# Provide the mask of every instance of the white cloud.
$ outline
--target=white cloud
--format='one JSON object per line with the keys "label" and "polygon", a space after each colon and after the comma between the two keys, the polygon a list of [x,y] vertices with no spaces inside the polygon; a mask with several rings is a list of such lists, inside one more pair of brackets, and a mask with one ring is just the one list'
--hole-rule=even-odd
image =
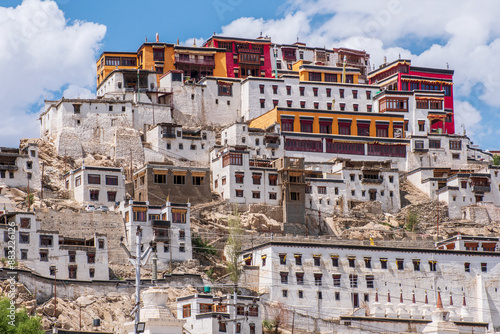
{"label": "white cloud", "polygon": [[193,46],[196,42],[196,46],[202,46],[205,41],[205,39],[201,37],[199,38],[190,38],[184,41],[179,43],[180,45],[185,46]]}
{"label": "white cloud", "polygon": [[62,95],[64,98],[73,99],[79,98],[84,99],[94,99],[96,98],[96,94],[92,91],[87,88],[78,86],[76,85],[69,85],[64,91]]}
{"label": "white cloud", "polygon": [[[500,67],[494,65],[500,57],[500,26],[497,22],[497,14],[500,10],[500,1],[482,0],[475,1],[461,0],[379,0],[338,1],[326,0],[288,0],[283,18],[267,20],[260,18],[240,18],[223,27],[221,32],[225,35],[256,38],[261,32],[272,37],[273,41],[279,43],[294,43],[297,37],[311,46],[344,47],[366,50],[371,56],[371,65],[381,65],[385,55],[389,62],[399,57],[411,59],[413,65],[441,68],[449,67],[455,70],[454,83],[454,93],[457,100],[456,105],[460,112],[476,115],[475,119],[481,119],[481,112],[473,106],[472,102],[480,100],[493,107],[500,107],[500,100],[497,95],[500,90]],[[462,121],[470,129],[467,133],[482,137],[481,142],[492,140],[479,134],[490,132],[491,123],[485,124],[465,117],[455,123],[458,130]],[[490,142],[490,146],[498,145]]]}
{"label": "white cloud", "polygon": [[54,98],[54,93],[60,91],[63,87],[67,87],[65,93],[87,96],[95,84],[95,60],[97,49],[106,32],[106,27],[98,24],[78,21],[69,24],[55,1],[24,0],[22,4],[14,8],[0,7],[0,78],[0,98],[2,102],[0,130],[0,146],[18,146],[20,137],[39,137],[37,114],[30,113],[30,108],[44,98]]}
{"label": "white cloud", "polygon": [[463,134],[462,126],[464,126],[466,131],[467,135],[471,136],[478,135],[482,129],[481,122],[482,120],[481,113],[468,102],[466,101],[458,101],[454,101],[455,121],[455,131],[459,133]]}

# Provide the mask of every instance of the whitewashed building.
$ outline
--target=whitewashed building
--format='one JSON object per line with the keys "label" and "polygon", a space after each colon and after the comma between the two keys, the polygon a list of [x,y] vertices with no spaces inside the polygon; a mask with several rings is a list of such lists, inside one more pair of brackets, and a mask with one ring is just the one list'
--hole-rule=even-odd
{"label": "whitewashed building", "polygon": [[372,201],[380,201],[383,212],[398,212],[401,207],[399,189],[399,174],[395,164],[390,161],[381,162],[359,161],[354,161],[346,159],[337,159],[332,162],[318,163],[306,163],[307,176],[306,201],[306,208],[325,214],[342,213],[348,214],[353,207],[358,203]]}
{"label": "whitewashed building", "polygon": [[64,180],[65,189],[72,191],[74,200],[83,205],[90,204],[97,206],[103,205],[108,206],[110,210],[114,210],[115,203],[125,200],[125,182],[122,168],[91,166],[82,165],[81,167],[70,171],[63,176]]}
{"label": "whitewashed building", "polygon": [[220,195],[221,199],[227,200],[231,203],[254,204],[279,205],[281,200],[281,186],[278,185],[278,173],[276,169],[272,167],[271,160],[265,159],[252,158],[250,151],[244,146],[227,146],[221,149],[216,149],[211,152],[212,190]]}
{"label": "whitewashed building", "polygon": [[467,218],[465,208],[478,205],[489,204],[493,206],[500,205],[500,178],[499,174],[500,170],[497,166],[492,166],[482,169],[468,168],[466,166],[461,169],[454,169],[442,167],[426,167],[418,168],[408,173],[407,178],[410,182],[432,199],[436,199],[445,203],[448,207],[448,214],[451,219],[463,219]]}
{"label": "whitewashed building", "polygon": [[27,188],[28,186],[33,189],[41,189],[41,176],[37,144],[30,143],[22,148],[14,148],[0,147],[0,188],[5,187],[18,187]]}
{"label": "whitewashed building", "polygon": [[13,222],[15,226],[15,252],[17,261],[44,277],[85,281],[94,280],[109,280],[107,238],[105,234],[95,233],[91,238],[71,238],[62,236],[56,231],[46,231],[40,229],[40,222],[32,212],[12,212],[0,216],[0,227],[4,235],[0,247],[4,248],[6,258],[9,250],[8,246],[9,236],[8,229]]}
{"label": "whitewashed building", "polygon": [[243,251],[242,258],[252,257],[254,266],[246,268],[239,285],[254,288],[264,302],[278,302],[295,311],[295,325],[297,329],[306,329],[312,322],[319,331],[332,330],[331,322],[344,316],[359,315],[358,310],[373,317],[408,319],[429,319],[438,291],[445,293],[449,302],[445,304],[445,309],[451,312],[451,320],[467,322],[486,322],[495,331],[500,330],[499,313],[500,297],[497,292],[500,281],[499,252],[425,249],[372,246],[272,241]]}
{"label": "whitewashed building", "polygon": [[142,246],[145,250],[151,242],[156,243],[156,254],[158,258],[158,270],[167,269],[170,262],[180,262],[192,259],[192,248],[190,224],[190,204],[179,204],[168,202],[163,206],[155,206],[149,205],[149,202],[140,202],[131,200],[127,202],[121,202],[118,211],[121,213],[124,220],[126,232],[126,244],[129,249],[135,249],[136,245],[136,232],[139,225],[142,230]]}
{"label": "whitewashed building", "polygon": [[180,125],[169,123],[159,123],[146,131],[145,141],[150,145],[149,149],[157,154],[149,154],[146,150],[146,161],[150,162],[155,161],[162,161],[166,158],[175,161],[177,165],[185,164],[203,167],[208,167],[210,150],[216,145],[216,140],[214,131],[200,128],[194,130],[184,129]]}
{"label": "whitewashed building", "polygon": [[234,295],[225,295],[221,297],[217,297],[209,294],[194,294],[196,295],[185,296],[177,298],[177,319],[187,320],[184,326],[188,332],[193,333],[206,334],[223,333],[234,334],[238,333],[245,334],[253,334],[262,333],[261,308],[259,297],[245,296],[238,295],[236,304],[234,300]]}

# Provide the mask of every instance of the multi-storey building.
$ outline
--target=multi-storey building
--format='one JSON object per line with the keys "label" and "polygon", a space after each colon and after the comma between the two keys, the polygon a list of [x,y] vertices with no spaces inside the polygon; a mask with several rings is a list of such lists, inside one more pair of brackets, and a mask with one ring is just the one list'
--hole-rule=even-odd
{"label": "multi-storey building", "polygon": [[324,161],[339,156],[356,160],[369,160],[383,161],[390,158],[397,162],[403,168],[405,164],[408,140],[404,139],[404,119],[402,115],[386,113],[383,114],[357,111],[342,111],[277,107],[248,123],[251,128],[267,129],[273,126],[280,125],[280,131],[284,145],[285,154],[289,156],[306,158],[310,161]]}
{"label": "multi-storey building", "polygon": [[[412,66],[410,60],[399,59],[391,63],[383,65],[368,74],[369,83],[380,86],[383,90],[407,92],[410,91],[416,91],[433,92],[440,91],[444,96],[436,100],[432,99],[426,103],[434,104],[441,104],[442,113],[433,116],[428,132],[438,132],[452,134],[455,132],[453,105],[453,70],[429,68]],[[420,103],[425,103],[423,98]]]}
{"label": "multi-storey building", "polygon": [[381,207],[384,212],[397,212],[401,208],[399,188],[399,176],[398,169],[389,161],[382,162],[354,161],[343,159],[337,159],[336,161],[320,163],[306,163],[307,178],[306,199],[306,208],[324,214],[347,214],[359,203],[371,201],[381,202]]}
{"label": "multi-storey building", "polygon": [[149,145],[145,151],[145,161],[163,161],[165,158],[171,160],[176,161],[177,165],[182,164],[186,164],[203,167],[209,167],[209,152],[216,144],[215,132],[211,130],[201,129],[191,130],[185,129],[180,125],[169,123],[159,123],[146,131],[145,140]]}
{"label": "multi-storey building", "polygon": [[141,202],[131,200],[127,202],[121,202],[118,210],[124,219],[127,245],[129,249],[136,249],[136,231],[140,227],[142,231],[142,245],[144,249],[153,242],[155,246],[155,252],[158,259],[158,269],[162,270],[168,267],[171,262],[180,262],[192,259],[192,248],[190,224],[190,203],[185,204],[165,202],[163,206],[149,205],[149,202]]}
{"label": "multi-storey building", "polygon": [[210,202],[212,199],[210,187],[210,169],[207,167],[203,168],[197,167],[186,167],[174,166],[170,163],[151,162],[134,172],[133,176],[134,186],[134,199],[138,201],[147,201],[152,205],[162,205],[167,201],[172,201],[178,203],[191,203],[196,204]]}
{"label": "multi-storey building", "polygon": [[196,295],[185,296],[177,298],[177,318],[186,320],[185,328],[193,333],[208,334],[223,333],[234,334],[238,333],[247,334],[253,334],[262,333],[262,323],[261,318],[262,308],[259,301],[259,297],[237,295],[237,301],[234,300],[234,295],[226,295],[219,297],[207,294],[194,294]]}
{"label": "multi-storey building", "polygon": [[271,62],[271,51],[270,53],[271,42],[270,38],[246,39],[214,35],[205,42],[203,46],[206,47],[225,49],[225,59],[226,61],[224,65],[227,72],[227,77],[234,78],[245,78],[249,76],[260,77],[269,77],[273,76]]}
{"label": "multi-storey building", "polygon": [[[315,330],[321,331],[332,330],[331,323],[342,316],[356,315],[357,310],[366,308],[369,316],[405,319],[430,319],[431,305],[436,305],[437,291],[450,297],[445,305],[452,320],[464,323],[470,321],[489,323],[490,328],[498,328],[500,324],[498,314],[500,299],[496,291],[499,279],[498,252],[403,248],[392,247],[272,241],[243,251],[242,258],[252,258],[254,266],[246,267],[240,285],[255,289],[264,302],[278,302],[295,311],[295,329],[307,329],[312,322]],[[460,310],[460,304],[465,297],[468,311]],[[391,297],[401,303],[390,303]]]}
{"label": "multi-storey building", "polygon": [[[33,212],[10,212],[0,216],[0,227],[4,235],[0,247],[4,248],[5,257],[8,258],[9,253],[10,239],[15,242],[15,259],[37,273],[45,277],[56,277],[60,279],[72,279],[85,281],[92,280],[109,280],[107,238],[105,234],[95,233],[93,237],[88,238],[76,238],[64,237],[56,231],[40,230],[40,222]],[[14,224],[15,236],[11,239],[8,230]]]}
{"label": "multi-storey building", "polygon": [[114,210],[115,203],[125,200],[125,182],[122,168],[90,166],[83,165],[75,170],[71,170],[63,176],[65,189],[72,191],[73,195],[73,199],[82,204],[105,205]]}
{"label": "multi-storey building", "polygon": [[212,173],[213,191],[219,194],[221,198],[231,203],[279,205],[281,200],[281,188],[278,184],[278,174],[276,169],[272,167],[271,159],[257,158],[251,154],[249,149],[245,146],[226,146],[223,148],[212,151],[211,169]]}
{"label": "multi-storey building", "polygon": [[431,167],[424,167],[413,170],[408,175],[408,180],[432,199],[436,199],[445,203],[448,207],[448,214],[451,219],[458,219],[467,218],[464,208],[481,204],[496,204],[500,202],[500,183],[499,168],[496,166],[490,166],[482,170],[467,169],[459,169]]}
{"label": "multi-storey building", "polygon": [[223,77],[227,76],[226,71],[226,52],[225,48],[208,47],[184,46],[160,42],[157,35],[156,42],[146,42],[142,44],[136,52],[103,52],[100,56],[96,63],[97,79],[97,83],[98,89],[112,71],[116,69],[136,69],[149,70],[154,72],[158,83],[161,76],[171,70],[179,70],[183,72],[185,76],[196,81],[205,76],[212,76]]}
{"label": "multi-storey building", "polygon": [[41,188],[41,177],[38,153],[38,147],[35,143],[31,143],[21,148],[14,148],[0,147],[0,188],[5,187],[17,187],[39,189]]}

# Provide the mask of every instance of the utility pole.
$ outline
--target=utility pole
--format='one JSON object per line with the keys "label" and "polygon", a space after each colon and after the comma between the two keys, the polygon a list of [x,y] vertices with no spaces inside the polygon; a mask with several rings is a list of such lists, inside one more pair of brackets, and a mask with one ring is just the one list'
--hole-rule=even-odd
{"label": "utility pole", "polygon": [[136,235],[136,255],[134,256],[132,255],[125,245],[121,241],[120,245],[125,251],[129,257],[129,261],[135,266],[136,270],[136,278],[135,282],[136,288],[136,302],[132,314],[135,312],[134,333],[137,334],[137,325],[140,321],[140,273],[141,265],[144,265],[148,260],[153,248],[151,244],[142,254],[141,252],[142,234],[142,230],[140,226],[137,226]]}
{"label": "utility pole", "polygon": [[57,268],[55,268],[54,277],[55,275],[54,282],[54,312],[53,316],[56,317],[57,303]]}
{"label": "utility pole", "polygon": [[31,203],[30,194],[29,177],[27,177],[27,192],[28,208],[28,212],[30,211]]}
{"label": "utility pole", "polygon": [[292,325],[291,334],[295,333],[294,332],[294,324],[295,314],[295,310],[293,307],[292,311],[293,309],[292,313],[293,311],[292,318]]}

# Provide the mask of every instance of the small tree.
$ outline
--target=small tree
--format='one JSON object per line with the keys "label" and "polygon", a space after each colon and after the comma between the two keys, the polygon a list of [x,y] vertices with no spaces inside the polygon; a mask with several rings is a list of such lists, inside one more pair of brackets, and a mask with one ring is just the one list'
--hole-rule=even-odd
{"label": "small tree", "polygon": [[290,311],[285,308],[283,304],[278,303],[268,306],[269,310],[269,319],[263,320],[262,325],[265,330],[265,333],[277,334],[280,333],[280,329],[288,325],[289,325],[289,321],[291,317]]}
{"label": "small tree", "polygon": [[493,154],[493,164],[496,165],[500,165],[500,156],[495,154],[494,156]]}
{"label": "small tree", "polygon": [[409,231],[414,232],[414,231],[418,224],[418,215],[414,211],[410,211],[407,216],[407,221],[405,227],[406,230]]}
{"label": "small tree", "polygon": [[43,334],[44,332],[41,325],[41,319],[38,317],[30,317],[24,309],[14,313],[13,318],[9,309],[11,306],[9,298],[0,298],[0,333],[5,334]]}
{"label": "small tree", "polygon": [[241,274],[241,267],[240,263],[239,258],[241,254],[242,246],[242,238],[243,234],[241,226],[241,222],[239,213],[235,208],[232,215],[228,220],[229,234],[228,238],[226,242],[226,260],[227,270],[229,274],[229,277],[236,286]]}

